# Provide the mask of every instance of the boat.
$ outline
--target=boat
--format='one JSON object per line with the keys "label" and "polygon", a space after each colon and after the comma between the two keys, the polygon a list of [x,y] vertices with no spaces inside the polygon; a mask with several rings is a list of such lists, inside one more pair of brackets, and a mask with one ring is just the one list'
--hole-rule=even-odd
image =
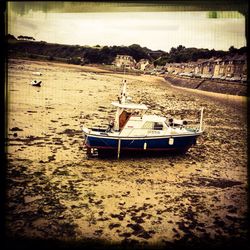
{"label": "boat", "polygon": [[32,86],[41,87],[41,85],[42,81],[33,80],[31,83]]}
{"label": "boat", "polygon": [[203,112],[204,108],[201,108],[200,113],[200,117],[198,127],[189,128],[186,120],[179,120],[172,117],[168,118],[162,116],[146,114],[148,107],[144,104],[140,104],[132,103],[126,92],[127,82],[123,78],[123,84],[121,93],[117,101],[110,103],[117,108],[114,120],[111,121],[107,127],[92,127],[94,128],[81,127],[84,135],[84,145],[87,150],[87,155],[91,155],[94,151],[98,151],[98,155],[110,151],[117,153],[118,160],[122,151],[149,151],[181,153],[188,152],[189,148],[196,144],[197,139],[203,132]]}
{"label": "boat", "polygon": [[43,74],[40,72],[33,72],[32,74],[34,75],[41,76]]}

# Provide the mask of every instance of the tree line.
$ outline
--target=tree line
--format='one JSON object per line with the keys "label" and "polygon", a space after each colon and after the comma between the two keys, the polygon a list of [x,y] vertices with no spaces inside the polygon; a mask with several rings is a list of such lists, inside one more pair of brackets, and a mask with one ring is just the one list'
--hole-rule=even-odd
{"label": "tree line", "polygon": [[217,50],[211,49],[213,50],[205,49],[191,48],[187,48],[184,46],[180,45],[175,48],[176,47],[172,47],[168,53],[159,59],[158,64],[160,65],[164,65],[167,63],[183,63],[192,61],[195,62],[199,59],[206,59],[214,57],[216,58],[220,58],[228,55],[232,56],[236,54],[240,54],[241,55],[247,53],[247,48],[245,47],[241,47],[240,49],[234,48],[232,45],[228,50],[228,51]]}
{"label": "tree line", "polygon": [[18,39],[31,40],[35,41],[35,39],[33,37],[20,35],[19,37],[18,35]]}
{"label": "tree line", "polygon": [[[239,54],[243,54],[247,51],[246,46],[238,49],[231,46],[228,51],[191,48],[187,48],[182,45],[176,47],[172,47],[169,52],[166,52],[161,50],[155,51],[151,50],[146,47],[142,47],[136,43],[129,46],[106,46],[102,47],[99,45],[92,47],[86,46],[57,44],[47,43],[43,41],[32,42],[23,40],[17,40],[13,42],[15,36],[7,35],[8,45],[9,52],[13,52],[21,56],[34,55],[39,55],[47,57],[51,60],[55,58],[62,58],[66,60],[70,63],[79,64],[112,64],[112,63],[117,55],[131,55],[137,62],[141,59],[147,59],[156,66],[158,65],[162,66],[168,63],[178,63],[183,62],[196,61],[199,59],[205,59],[213,57],[222,57],[228,55]],[[23,37],[23,39],[33,40],[31,37],[23,36],[19,36],[19,38]]]}

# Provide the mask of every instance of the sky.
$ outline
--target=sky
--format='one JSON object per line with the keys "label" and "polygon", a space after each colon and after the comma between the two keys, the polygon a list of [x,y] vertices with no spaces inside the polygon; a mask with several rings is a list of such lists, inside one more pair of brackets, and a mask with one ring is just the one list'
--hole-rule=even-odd
{"label": "sky", "polygon": [[155,12],[85,12],[75,13],[34,11],[30,10],[20,14],[8,7],[8,33],[17,36],[22,35],[34,37],[38,41],[45,41],[51,43],[68,44],[73,45],[106,46],[120,45],[128,46],[132,44],[138,44],[153,50],[163,50],[167,52],[173,47],[180,45],[187,47],[205,48],[219,50],[228,50],[231,45],[237,48],[246,46],[245,29],[245,17],[237,12],[218,12],[217,18],[209,18],[209,12],[205,11],[183,11],[179,12],[175,11]]}

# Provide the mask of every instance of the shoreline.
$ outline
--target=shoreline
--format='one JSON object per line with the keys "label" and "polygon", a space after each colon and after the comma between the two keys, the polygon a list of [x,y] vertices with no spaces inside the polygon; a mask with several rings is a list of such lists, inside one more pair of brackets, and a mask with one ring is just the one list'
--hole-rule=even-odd
{"label": "shoreline", "polygon": [[[200,91],[199,93],[209,96],[215,96],[219,98],[223,98],[223,94],[226,99],[236,100],[237,99],[242,99],[243,103],[245,98],[247,99],[247,84],[229,83],[221,83],[207,80],[205,81],[210,82],[218,88],[223,87],[222,84],[230,84],[230,88],[234,87],[239,88],[243,86],[244,90],[239,92],[246,93],[241,95],[230,93],[230,89],[228,90],[224,90],[228,93],[222,93],[219,91],[215,91],[203,89],[196,89],[196,86],[190,86],[186,83],[194,81],[197,82],[202,81],[198,79],[182,79],[167,75],[154,76],[146,74],[142,72],[131,72],[127,71],[125,75],[129,75],[133,76],[138,75],[142,76],[144,75],[152,77],[157,77],[161,78],[165,81],[169,82],[173,87],[180,88],[184,89],[188,91],[193,91],[194,93]],[[76,68],[80,69],[84,72],[100,73],[115,74],[120,75],[124,73],[120,71],[116,71],[113,69],[108,69],[106,65],[87,65],[89,66],[83,65],[69,64],[61,62],[53,61],[40,60],[21,58],[8,58],[8,60],[18,60],[31,61],[40,64],[47,63],[48,65],[53,64],[64,67],[69,68]],[[184,86],[183,86],[182,82],[186,82]],[[213,95],[213,93],[217,94],[219,95]],[[237,98],[241,96],[243,98]],[[177,79],[177,83],[175,82]]]}
{"label": "shoreline", "polygon": [[246,104],[248,100],[248,96],[243,96],[228,94],[213,92],[201,90],[188,88],[184,87],[176,86],[171,84],[172,87],[178,89],[182,89],[190,92],[195,93],[209,97],[226,101],[235,102],[243,104]]}

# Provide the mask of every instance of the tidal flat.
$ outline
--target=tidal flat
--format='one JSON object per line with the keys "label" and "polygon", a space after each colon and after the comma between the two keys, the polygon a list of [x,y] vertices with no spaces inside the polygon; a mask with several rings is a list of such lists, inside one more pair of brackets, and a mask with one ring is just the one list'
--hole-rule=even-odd
{"label": "tidal flat", "polygon": [[[245,246],[247,239],[247,126],[247,106],[245,97],[232,97],[228,95],[207,94],[202,91],[192,91],[174,87],[161,77],[146,75],[125,75],[92,67],[78,66],[48,62],[10,59],[8,63],[7,104],[6,153],[7,157],[6,176],[6,211],[5,218],[7,239],[10,246],[18,239],[48,241],[55,240],[61,244],[84,242],[109,246],[115,245],[157,247],[191,246],[204,245]],[[86,157],[86,151],[83,145],[82,125],[89,127],[101,124],[106,127],[109,119],[115,115],[115,111],[110,102],[117,99],[123,77],[127,80],[127,89],[134,102],[146,104],[149,108],[148,113],[153,114],[173,115],[178,118],[185,117],[192,120],[199,119],[199,108],[204,107],[205,132],[198,140],[197,144],[184,155],[128,156],[119,159],[111,158]],[[42,87],[34,87],[29,84],[34,79],[42,80]],[[34,76],[32,72],[41,72],[43,76]]]}

